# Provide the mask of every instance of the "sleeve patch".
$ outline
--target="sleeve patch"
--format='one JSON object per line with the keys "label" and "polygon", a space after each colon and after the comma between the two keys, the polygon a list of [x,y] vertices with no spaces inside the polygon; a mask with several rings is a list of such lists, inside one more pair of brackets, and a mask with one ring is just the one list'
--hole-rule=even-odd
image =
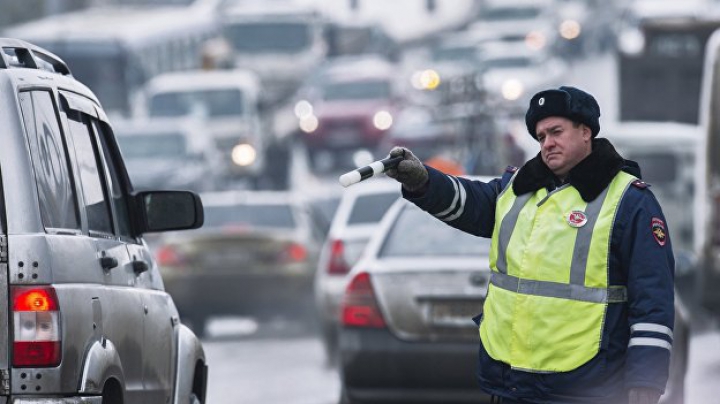
{"label": "sleeve patch", "polygon": [[661,246],[665,245],[667,240],[665,224],[664,221],[657,217],[653,217],[651,221],[651,228],[652,234],[657,243]]}
{"label": "sleeve patch", "polygon": [[633,181],[632,184],[634,186],[637,188],[641,189],[645,189],[649,187],[649,184],[648,184],[643,181],[638,179],[638,180]]}

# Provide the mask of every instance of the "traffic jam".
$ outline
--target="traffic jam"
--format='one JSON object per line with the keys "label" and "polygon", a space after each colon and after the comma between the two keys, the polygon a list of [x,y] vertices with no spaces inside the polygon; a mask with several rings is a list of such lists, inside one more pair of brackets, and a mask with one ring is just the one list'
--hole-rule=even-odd
{"label": "traffic jam", "polygon": [[0,114],[8,124],[7,144],[0,153],[0,263],[7,275],[0,284],[0,304],[7,304],[0,331],[0,404],[121,403],[232,404],[300,403],[716,404],[720,357],[720,111],[720,3],[714,0],[341,0],[59,0],[45,4],[0,0]]}

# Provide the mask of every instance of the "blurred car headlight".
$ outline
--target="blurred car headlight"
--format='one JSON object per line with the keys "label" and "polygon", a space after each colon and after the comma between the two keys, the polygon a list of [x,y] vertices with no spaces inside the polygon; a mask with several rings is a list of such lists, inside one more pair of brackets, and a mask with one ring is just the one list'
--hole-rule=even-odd
{"label": "blurred car headlight", "polygon": [[516,79],[509,79],[502,84],[501,91],[503,98],[510,101],[514,101],[520,98],[524,91],[524,87],[521,81]]}
{"label": "blurred car headlight", "polygon": [[438,72],[432,69],[423,70],[414,72],[411,78],[411,84],[415,89],[420,90],[434,90],[439,86],[441,82],[441,78]]}
{"label": "blurred car headlight", "polygon": [[244,144],[239,144],[233,147],[232,152],[232,159],[235,164],[239,166],[248,166],[252,164],[256,159],[257,153],[254,147],[250,144],[242,143]]}
{"label": "blurred car headlight", "polygon": [[619,47],[622,52],[631,55],[637,55],[643,52],[645,45],[645,38],[643,34],[640,30],[636,29],[629,29],[624,31],[620,34],[619,41]]}
{"label": "blurred car headlight", "polygon": [[581,35],[582,28],[581,24],[577,21],[568,19],[568,20],[563,20],[559,27],[559,32],[562,38],[568,40],[572,40],[577,38]]}
{"label": "blurred car headlight", "polygon": [[527,34],[525,38],[525,42],[528,47],[533,50],[538,50],[542,49],[546,45],[547,39],[545,33],[538,31],[532,31]]}
{"label": "blurred car headlight", "polygon": [[383,110],[375,113],[373,117],[373,123],[376,128],[380,130],[387,130],[392,126],[393,122],[393,116],[387,111]]}
{"label": "blurred car headlight", "polygon": [[304,132],[309,134],[314,132],[319,126],[319,120],[313,114],[308,116],[300,119],[299,124],[300,129]]}
{"label": "blurred car headlight", "polygon": [[313,115],[313,106],[309,101],[305,100],[300,100],[295,104],[294,111],[295,114],[298,119],[303,119],[309,117]]}

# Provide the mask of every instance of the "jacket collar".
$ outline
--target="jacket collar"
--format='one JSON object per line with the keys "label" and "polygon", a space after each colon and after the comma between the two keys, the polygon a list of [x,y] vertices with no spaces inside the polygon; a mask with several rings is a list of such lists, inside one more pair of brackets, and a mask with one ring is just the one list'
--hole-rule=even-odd
{"label": "jacket collar", "polygon": [[[565,181],[577,189],[584,201],[588,202],[594,200],[610,183],[619,171],[624,170],[640,178],[639,168],[635,162],[624,160],[607,139],[597,138],[593,140],[591,154],[571,169]],[[561,182],[545,164],[539,154],[527,162],[519,171],[512,185],[515,194],[520,195],[530,192],[534,192],[542,188],[554,189]]]}

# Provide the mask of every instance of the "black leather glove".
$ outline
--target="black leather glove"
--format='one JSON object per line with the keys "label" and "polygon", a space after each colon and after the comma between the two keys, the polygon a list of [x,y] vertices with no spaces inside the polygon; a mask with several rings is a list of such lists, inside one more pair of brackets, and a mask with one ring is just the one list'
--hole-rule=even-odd
{"label": "black leather glove", "polygon": [[631,388],[629,391],[629,404],[658,404],[661,394],[660,392],[654,389],[648,388]]}
{"label": "black leather glove", "polygon": [[398,164],[397,168],[385,170],[385,174],[401,183],[404,189],[411,192],[416,192],[422,189],[427,183],[429,178],[427,170],[419,159],[407,148],[395,146],[390,152],[389,157],[396,157],[404,154],[404,159]]}

